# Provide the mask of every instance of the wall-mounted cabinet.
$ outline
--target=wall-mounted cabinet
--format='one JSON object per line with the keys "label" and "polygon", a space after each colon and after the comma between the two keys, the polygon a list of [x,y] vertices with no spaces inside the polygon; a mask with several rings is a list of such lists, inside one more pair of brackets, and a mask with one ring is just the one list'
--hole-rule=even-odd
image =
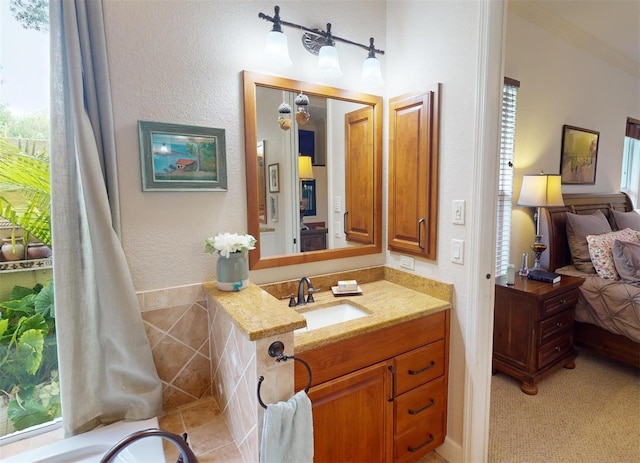
{"label": "wall-mounted cabinet", "polygon": [[439,103],[440,83],[425,93],[399,96],[391,99],[389,105],[389,175],[388,248],[393,251],[411,254],[436,260],[437,228],[438,175],[439,141]]}

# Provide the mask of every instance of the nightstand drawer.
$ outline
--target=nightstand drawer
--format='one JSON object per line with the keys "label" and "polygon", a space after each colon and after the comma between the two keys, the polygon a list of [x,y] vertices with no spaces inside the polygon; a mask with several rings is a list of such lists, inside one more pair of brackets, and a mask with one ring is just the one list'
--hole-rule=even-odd
{"label": "nightstand drawer", "polygon": [[396,396],[401,394],[444,374],[444,340],[440,340],[401,355],[397,356],[395,360],[396,380]]}
{"label": "nightstand drawer", "polygon": [[538,353],[538,368],[541,368],[557,359],[572,350],[573,346],[573,334],[571,331],[565,333],[558,337],[551,340],[547,343],[541,346]]}
{"label": "nightstand drawer", "polygon": [[577,291],[572,290],[553,297],[548,299],[543,302],[541,309],[541,318],[544,318],[548,316],[556,313],[560,311],[571,307],[577,302],[578,296]]}
{"label": "nightstand drawer", "polygon": [[444,386],[444,376],[438,379],[423,385],[396,398],[394,406],[395,420],[395,434],[401,434],[414,427],[423,427],[428,421],[433,413],[441,415],[443,409],[445,393]]}
{"label": "nightstand drawer", "polygon": [[573,310],[566,310],[556,315],[544,320],[540,324],[540,344],[544,344],[562,332],[572,330],[573,326],[574,316]]}

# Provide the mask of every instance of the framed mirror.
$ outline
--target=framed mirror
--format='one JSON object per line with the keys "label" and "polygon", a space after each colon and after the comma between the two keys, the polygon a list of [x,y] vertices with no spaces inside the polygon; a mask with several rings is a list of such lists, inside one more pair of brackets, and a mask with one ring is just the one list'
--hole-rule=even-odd
{"label": "framed mirror", "polygon": [[[372,254],[381,252],[382,172],[382,97],[252,72],[243,71],[248,232],[257,238],[256,250],[249,253],[250,269],[256,269]],[[270,189],[271,166],[278,164],[278,190]],[[264,213],[264,205],[274,205],[278,208],[277,214]]]}

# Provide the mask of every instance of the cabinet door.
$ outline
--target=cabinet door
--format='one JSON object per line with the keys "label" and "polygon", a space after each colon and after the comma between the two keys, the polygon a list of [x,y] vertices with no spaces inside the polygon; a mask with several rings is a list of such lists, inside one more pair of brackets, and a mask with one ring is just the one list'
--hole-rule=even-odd
{"label": "cabinet door", "polygon": [[345,117],[345,141],[346,145],[345,162],[345,210],[344,224],[347,241],[368,244],[374,243],[374,217],[377,213],[373,189],[376,164],[374,158],[371,154],[374,150],[374,118],[373,107],[369,106],[365,108],[348,113]]}
{"label": "cabinet door", "polygon": [[388,400],[391,396],[390,375],[387,362],[382,362],[311,388],[308,394],[312,402],[314,431],[314,462],[383,462],[389,460],[393,447],[393,403]]}
{"label": "cabinet door", "polygon": [[388,238],[390,250],[413,254],[431,259],[436,259],[438,175],[439,144],[438,139],[438,102],[439,86],[432,90],[422,94],[397,97],[391,99],[389,105],[389,234]]}

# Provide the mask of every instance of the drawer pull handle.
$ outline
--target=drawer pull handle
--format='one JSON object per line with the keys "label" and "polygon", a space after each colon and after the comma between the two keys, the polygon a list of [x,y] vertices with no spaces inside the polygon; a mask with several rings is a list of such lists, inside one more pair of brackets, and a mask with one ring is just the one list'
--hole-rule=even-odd
{"label": "drawer pull handle", "polygon": [[423,443],[416,447],[414,447],[408,446],[408,450],[411,452],[416,452],[418,451],[427,445],[433,442],[434,438],[433,434],[429,434],[429,439]]}
{"label": "drawer pull handle", "polygon": [[396,379],[395,370],[393,366],[388,366],[388,370],[391,372],[392,378],[392,385],[391,383],[392,388],[391,393],[391,397],[388,399],[389,403],[393,401],[395,397],[395,393]]}
{"label": "drawer pull handle", "polygon": [[408,370],[409,375],[417,375],[425,372],[429,370],[435,366],[437,364],[433,361],[431,361],[431,364],[419,370]]}
{"label": "drawer pull handle", "polygon": [[558,322],[557,321],[556,326],[559,327],[563,326],[563,323],[562,322]]}
{"label": "drawer pull handle", "polygon": [[557,352],[560,352],[561,348],[560,346],[557,346],[553,349]]}
{"label": "drawer pull handle", "polygon": [[408,412],[411,415],[416,415],[434,406],[435,404],[435,400],[431,398],[431,402],[423,407],[417,410],[409,409]]}

